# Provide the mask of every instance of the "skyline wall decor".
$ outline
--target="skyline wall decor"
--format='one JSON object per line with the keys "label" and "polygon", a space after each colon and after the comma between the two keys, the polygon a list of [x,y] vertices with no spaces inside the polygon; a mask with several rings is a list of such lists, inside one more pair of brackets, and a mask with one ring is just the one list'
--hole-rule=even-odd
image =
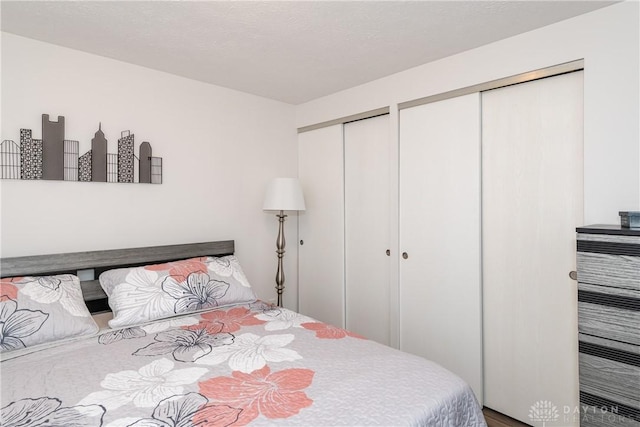
{"label": "skyline wall decor", "polygon": [[162,184],[162,157],[152,157],[151,143],[144,141],[139,148],[139,157],[135,155],[135,137],[130,131],[123,131],[117,143],[117,154],[108,153],[108,142],[100,122],[91,142],[91,147],[85,154],[79,155],[79,141],[65,139],[65,116],[58,116],[58,121],[51,121],[48,114],[42,114],[42,139],[33,138],[32,129],[20,129],[20,141],[19,145],[12,140],[3,140],[0,146],[0,179],[40,180],[54,180],[94,182],[146,183]]}

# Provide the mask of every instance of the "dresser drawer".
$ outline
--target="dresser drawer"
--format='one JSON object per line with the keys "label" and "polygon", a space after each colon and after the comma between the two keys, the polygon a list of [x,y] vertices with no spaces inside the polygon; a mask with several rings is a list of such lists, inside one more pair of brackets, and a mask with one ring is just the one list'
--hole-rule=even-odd
{"label": "dresser drawer", "polygon": [[640,292],[624,289],[605,287],[579,283],[578,288],[578,330],[582,333],[637,345],[640,345]]}
{"label": "dresser drawer", "polygon": [[[579,364],[580,390],[615,402],[640,409],[640,366],[629,364],[634,362],[628,352],[586,343],[580,342]],[[640,355],[635,354],[635,362],[640,361]]]}
{"label": "dresser drawer", "polygon": [[618,413],[613,413],[607,410],[603,410],[601,406],[592,406],[581,404],[580,427],[640,427],[640,421],[637,421],[632,418],[628,418],[623,416]]}
{"label": "dresser drawer", "polygon": [[579,233],[577,239],[577,256],[578,282],[640,291],[640,241],[640,235],[628,235],[630,236]]}
{"label": "dresser drawer", "polygon": [[[581,425],[632,425],[635,421],[640,427],[640,346],[603,339],[579,333],[579,370],[581,405]],[[623,421],[629,424],[621,424]]]}
{"label": "dresser drawer", "polygon": [[588,253],[578,252],[577,257],[577,263],[578,281],[582,283],[640,291],[640,257],[634,256],[615,255],[595,253]]}

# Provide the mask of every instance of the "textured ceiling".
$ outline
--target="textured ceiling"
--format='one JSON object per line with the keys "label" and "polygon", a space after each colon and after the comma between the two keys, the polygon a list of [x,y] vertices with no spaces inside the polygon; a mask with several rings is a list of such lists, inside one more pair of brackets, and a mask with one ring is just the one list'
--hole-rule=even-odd
{"label": "textured ceiling", "polygon": [[189,1],[1,1],[1,30],[7,32],[51,43],[294,104],[298,104],[413,67],[610,5],[613,1],[579,1]]}

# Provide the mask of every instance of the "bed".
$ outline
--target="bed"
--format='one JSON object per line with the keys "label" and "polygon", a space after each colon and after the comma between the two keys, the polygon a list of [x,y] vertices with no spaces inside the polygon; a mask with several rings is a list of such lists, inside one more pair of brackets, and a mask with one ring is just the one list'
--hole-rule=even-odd
{"label": "bed", "polygon": [[365,425],[486,426],[480,407],[467,383],[435,363],[370,341],[344,330],[256,299],[234,254],[234,241],[191,244],[1,259],[0,328],[2,349],[0,366],[2,426],[173,426],[282,425],[315,426]]}

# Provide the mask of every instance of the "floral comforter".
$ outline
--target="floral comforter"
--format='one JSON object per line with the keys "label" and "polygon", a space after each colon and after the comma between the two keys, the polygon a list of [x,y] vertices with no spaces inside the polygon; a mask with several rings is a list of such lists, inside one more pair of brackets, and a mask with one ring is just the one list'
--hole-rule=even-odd
{"label": "floral comforter", "polygon": [[5,359],[0,365],[2,406],[0,422],[1,426],[27,426],[32,425],[169,427],[247,425],[384,425],[485,426],[482,413],[469,386],[460,379],[436,364],[376,343],[285,309],[259,303],[233,306],[152,323],[137,327],[108,331],[96,336]]}

